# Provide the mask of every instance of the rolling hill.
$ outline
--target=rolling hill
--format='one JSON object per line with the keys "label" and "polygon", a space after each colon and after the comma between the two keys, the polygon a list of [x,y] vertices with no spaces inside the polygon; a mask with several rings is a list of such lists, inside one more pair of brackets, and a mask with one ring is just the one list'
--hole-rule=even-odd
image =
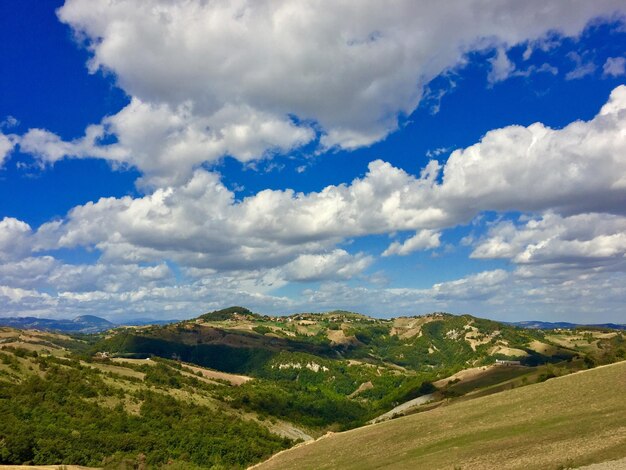
{"label": "rolling hill", "polygon": [[626,358],[624,332],[607,329],[542,331],[526,329],[469,316],[438,313],[423,316],[377,319],[350,312],[300,313],[284,317],[259,315],[241,307],[232,307],[173,324],[115,328],[101,333],[75,336],[43,331],[0,328],[0,463],[73,464],[114,468],[119,465],[159,467],[170,461],[183,468],[243,468],[299,442],[310,441],[325,434],[357,428],[373,421],[396,422],[399,416],[431,413],[511,390]]}
{"label": "rolling hill", "polygon": [[254,468],[260,470],[299,468],[304,469],[362,469],[384,468],[407,469],[423,468],[488,469],[543,469],[572,468],[592,463],[626,457],[626,362],[621,362],[489,396],[456,403],[418,414],[341,433],[328,435],[311,443],[282,452]]}
{"label": "rolling hill", "polygon": [[243,468],[289,446],[297,439],[310,438],[305,432],[283,421],[262,419],[256,414],[244,412],[214,397],[222,393],[221,389],[236,388],[248,379],[197,367],[159,359],[145,360],[94,358],[84,353],[90,344],[84,340],[56,333],[0,328],[0,464],[71,465],[111,468],[157,467],[170,462],[178,468]]}

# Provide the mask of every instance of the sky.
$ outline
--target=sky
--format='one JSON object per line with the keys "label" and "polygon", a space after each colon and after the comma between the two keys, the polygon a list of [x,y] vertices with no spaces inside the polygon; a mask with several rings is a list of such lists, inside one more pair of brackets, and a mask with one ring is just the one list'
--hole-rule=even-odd
{"label": "sky", "polygon": [[267,315],[342,309],[383,317],[444,311],[509,321],[626,322],[626,1],[553,0],[361,1],[169,0],[5,0],[0,3],[0,316],[72,317],[88,313],[119,322],[135,319],[184,319],[231,305],[242,305]]}

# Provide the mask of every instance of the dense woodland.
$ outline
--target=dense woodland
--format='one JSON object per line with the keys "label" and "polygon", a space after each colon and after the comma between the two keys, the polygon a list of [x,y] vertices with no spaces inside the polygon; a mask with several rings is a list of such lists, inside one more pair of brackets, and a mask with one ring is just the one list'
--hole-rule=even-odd
{"label": "dense woodland", "polygon": [[[256,423],[213,411],[206,407],[185,402],[146,388],[131,392],[106,385],[99,371],[73,362],[37,358],[35,362],[43,374],[32,375],[17,385],[0,380],[0,462],[12,464],[30,463],[37,464],[58,463],[116,467],[127,460],[141,460],[151,466],[177,461],[213,468],[235,468],[244,467],[290,445],[290,441],[272,434]],[[137,414],[128,413],[121,404],[113,407],[101,407],[95,399],[121,396],[141,403]],[[184,385],[166,380],[167,374],[158,370],[147,379],[154,384],[179,387]]]}

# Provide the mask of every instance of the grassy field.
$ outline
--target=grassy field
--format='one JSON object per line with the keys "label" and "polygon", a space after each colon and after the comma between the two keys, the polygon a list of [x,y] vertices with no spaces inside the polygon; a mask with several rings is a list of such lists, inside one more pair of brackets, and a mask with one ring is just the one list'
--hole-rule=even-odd
{"label": "grassy field", "polygon": [[564,469],[626,457],[626,361],[550,380],[546,382],[458,403],[426,412],[337,434],[331,434],[314,442],[281,453],[255,468],[266,469],[353,469],[386,468],[411,469],[418,468],[439,469]]}

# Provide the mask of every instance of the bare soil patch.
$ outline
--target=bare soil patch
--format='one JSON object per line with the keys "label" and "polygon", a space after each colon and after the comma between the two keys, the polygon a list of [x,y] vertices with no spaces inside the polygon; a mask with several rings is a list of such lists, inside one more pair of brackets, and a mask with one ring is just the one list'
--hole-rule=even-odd
{"label": "bare soil patch", "polygon": [[441,388],[445,386],[450,382],[459,382],[473,380],[478,378],[484,375],[488,374],[489,370],[496,366],[482,366],[473,368],[465,369],[454,374],[450,376],[439,380],[433,383],[436,387]]}
{"label": "bare soil patch", "polygon": [[407,317],[403,317],[395,318],[390,333],[392,335],[396,335],[403,339],[407,339],[416,336],[421,336],[421,329],[424,324],[441,319],[440,317],[435,315],[413,318]]}
{"label": "bare soil patch", "polygon": [[360,343],[355,336],[346,336],[344,331],[340,329],[338,330],[332,330],[328,329],[327,332],[327,336],[333,345],[352,345]]}
{"label": "bare soil patch", "polygon": [[233,385],[238,386],[243,384],[253,379],[252,377],[211,370],[196,366],[193,366],[188,364],[184,364],[183,369],[189,370],[193,372],[199,372],[205,377],[209,379],[217,379],[224,380],[231,383]]}
{"label": "bare soil patch", "polygon": [[348,394],[348,398],[353,398],[357,396],[361,393],[365,391],[373,388],[373,385],[371,381],[370,381],[363,383],[353,392],[349,395]]}
{"label": "bare soil patch", "polygon": [[519,349],[515,348],[511,348],[507,346],[498,345],[493,347],[489,352],[490,355],[500,354],[502,355],[514,357],[525,357],[529,355],[526,351]]}

